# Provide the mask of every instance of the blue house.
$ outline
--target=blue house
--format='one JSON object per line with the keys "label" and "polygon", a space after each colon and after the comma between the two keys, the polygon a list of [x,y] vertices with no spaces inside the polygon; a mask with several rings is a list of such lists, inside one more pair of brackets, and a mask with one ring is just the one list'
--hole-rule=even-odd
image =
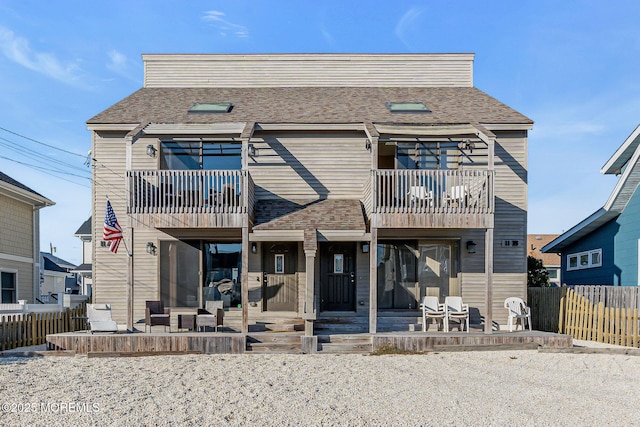
{"label": "blue house", "polygon": [[637,187],[640,182],[640,126],[638,126],[601,169],[601,173],[618,175],[619,179],[611,195],[603,207],[542,248],[543,253],[559,253],[561,257],[561,283],[570,285],[640,286],[640,192]]}

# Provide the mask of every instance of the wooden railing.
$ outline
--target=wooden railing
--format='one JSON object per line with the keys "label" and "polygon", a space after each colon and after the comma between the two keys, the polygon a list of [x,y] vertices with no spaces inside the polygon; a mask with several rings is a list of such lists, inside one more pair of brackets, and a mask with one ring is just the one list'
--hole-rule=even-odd
{"label": "wooden railing", "polygon": [[248,199],[244,195],[248,190],[249,196],[253,194],[253,181],[249,179],[248,171],[240,170],[131,170],[127,172],[128,184],[128,214],[214,213],[228,213],[243,214],[248,213]]}
{"label": "wooden railing", "polygon": [[494,209],[492,172],[485,170],[374,170],[373,175],[373,213],[451,213],[492,214]]}
{"label": "wooden railing", "polygon": [[63,312],[49,313],[33,313],[5,316],[0,320],[0,350],[8,350],[20,347],[44,344],[46,340],[46,335],[84,329],[85,326],[83,318],[86,314],[86,306],[84,303],[82,306],[71,309],[67,309]]}

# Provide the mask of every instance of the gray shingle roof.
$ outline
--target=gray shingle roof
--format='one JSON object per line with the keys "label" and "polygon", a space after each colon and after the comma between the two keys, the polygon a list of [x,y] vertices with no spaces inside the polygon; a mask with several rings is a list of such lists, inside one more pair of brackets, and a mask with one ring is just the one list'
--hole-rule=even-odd
{"label": "gray shingle roof", "polygon": [[[433,124],[476,123],[509,124],[529,124],[533,122],[528,118],[476,88],[467,87],[284,87],[280,88],[142,88],[89,120],[87,124],[152,123],[208,123],[231,122],[296,123],[358,123],[369,121],[376,123]],[[234,107],[229,114],[188,114],[188,110],[195,102],[231,102]],[[421,101],[433,112],[425,114],[390,113],[385,106],[385,102],[404,102]]]}
{"label": "gray shingle roof", "polygon": [[91,235],[92,233],[92,217],[90,216],[79,228],[75,233],[75,235]]}
{"label": "gray shingle roof", "polygon": [[19,182],[5,174],[1,172],[0,173],[0,181],[4,182],[19,188],[41,197],[45,197],[40,194],[23,184]]}
{"label": "gray shingle roof", "polygon": [[312,230],[316,229],[333,230],[365,230],[365,224],[362,206],[359,200],[333,199],[326,200],[304,201],[270,200],[257,200],[255,215],[255,230]]}

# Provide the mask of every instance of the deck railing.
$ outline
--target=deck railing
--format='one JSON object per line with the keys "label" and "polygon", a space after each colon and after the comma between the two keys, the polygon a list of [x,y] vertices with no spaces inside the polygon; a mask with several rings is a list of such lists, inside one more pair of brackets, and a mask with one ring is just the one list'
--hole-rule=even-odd
{"label": "deck railing", "polygon": [[492,214],[494,209],[492,172],[485,170],[374,170],[373,175],[373,213],[469,213]]}
{"label": "deck railing", "polygon": [[249,196],[253,194],[252,182],[249,178],[248,172],[241,170],[131,170],[127,172],[129,190],[128,207],[128,214],[162,214],[185,213],[222,213],[245,214],[249,212],[248,207],[250,197],[243,197],[247,191]]}

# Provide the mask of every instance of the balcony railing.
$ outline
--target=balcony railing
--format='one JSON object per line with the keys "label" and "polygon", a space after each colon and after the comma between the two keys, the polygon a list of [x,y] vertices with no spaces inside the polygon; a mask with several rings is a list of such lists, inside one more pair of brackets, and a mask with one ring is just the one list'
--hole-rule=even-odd
{"label": "balcony railing", "polygon": [[373,189],[372,214],[419,214],[423,213],[486,214],[492,214],[494,207],[492,173],[486,170],[374,170],[372,183]]}
{"label": "balcony railing", "polygon": [[242,170],[131,170],[127,172],[128,184],[128,214],[161,214],[202,213],[247,214],[253,211],[253,187],[252,182],[247,172]]}

